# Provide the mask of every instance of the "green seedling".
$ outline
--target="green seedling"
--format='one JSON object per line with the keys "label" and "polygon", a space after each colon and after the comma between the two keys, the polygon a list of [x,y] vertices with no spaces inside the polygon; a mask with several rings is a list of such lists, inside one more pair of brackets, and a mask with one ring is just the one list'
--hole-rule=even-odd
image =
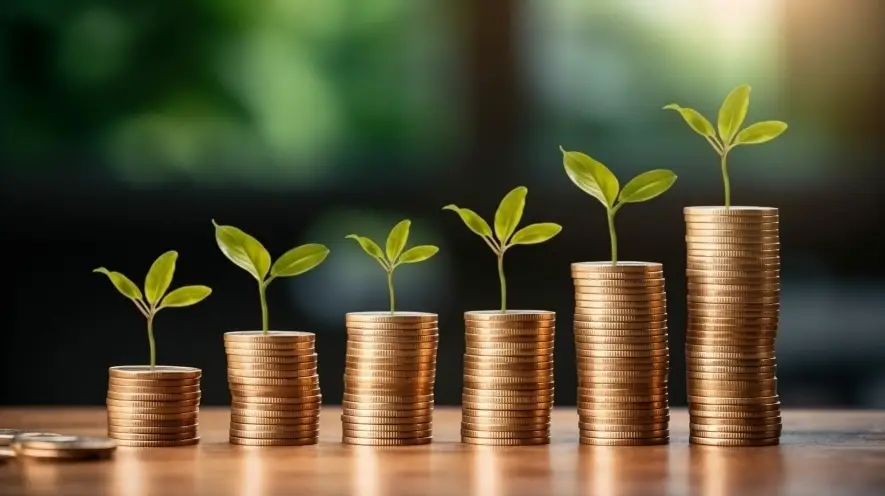
{"label": "green seedling", "polygon": [[218,224],[212,219],[217,244],[221,251],[230,261],[250,274],[257,281],[261,308],[262,335],[267,335],[269,328],[269,319],[266,292],[267,288],[272,281],[280,277],[292,277],[308,272],[321,264],[327,257],[330,251],[327,247],[321,244],[307,244],[290,249],[272,263],[270,254],[258,240],[236,227]]}
{"label": "green seedling", "polygon": [[184,307],[193,305],[201,301],[210,295],[212,291],[209,287],[201,285],[184,286],[167,293],[173,279],[178,255],[177,251],[168,251],[156,259],[150,268],[144,284],[144,293],[128,278],[120,272],[110,271],[104,267],[95,268],[93,272],[105,274],[120,293],[131,300],[139,311],[147,320],[147,329],[150,351],[150,369],[156,367],[156,348],[153,329],[154,318],[159,311],[165,308]]}
{"label": "green seedling", "polygon": [[391,229],[386,242],[386,250],[382,251],[379,245],[367,237],[351,234],[345,237],[357,241],[364,251],[381,265],[386,272],[391,314],[395,313],[395,295],[393,277],[395,269],[401,265],[422,262],[432,257],[439,251],[438,247],[431,245],[421,245],[405,250],[410,232],[411,220],[402,220]]}
{"label": "green seedling", "polygon": [[564,150],[560,147],[566,172],[571,181],[582,190],[600,201],[606,209],[610,239],[612,264],[616,266],[618,259],[618,251],[617,236],[614,221],[616,214],[624,204],[646,202],[666,192],[675,182],[677,177],[672,171],[660,169],[644,172],[633,178],[621,189],[617,178],[606,166],[583,153]]}
{"label": "green seedling", "polygon": [[720,167],[724,185],[725,207],[730,209],[731,203],[730,183],[727,167],[727,158],[730,151],[739,145],[752,145],[764,143],[773,140],[787,130],[788,126],[785,122],[777,121],[766,121],[755,123],[741,130],[748,111],[751,89],[750,85],[741,85],[733,90],[725,99],[719,111],[718,118],[718,137],[712,125],[705,117],[695,110],[690,108],[684,108],[675,103],[665,106],[664,110],[673,110],[679,112],[688,125],[697,133],[704,137],[720,157]]}
{"label": "green seedling", "polygon": [[532,224],[516,231],[523,215],[528,191],[526,187],[520,186],[509,192],[501,201],[494,217],[494,236],[488,223],[472,210],[459,207],[453,204],[445,206],[443,210],[450,210],[457,213],[465,224],[471,231],[480,236],[496,255],[500,285],[501,303],[501,313],[506,312],[507,304],[507,291],[503,260],[505,252],[513,246],[538,244],[549,240],[561,232],[562,227],[554,223],[542,223]]}

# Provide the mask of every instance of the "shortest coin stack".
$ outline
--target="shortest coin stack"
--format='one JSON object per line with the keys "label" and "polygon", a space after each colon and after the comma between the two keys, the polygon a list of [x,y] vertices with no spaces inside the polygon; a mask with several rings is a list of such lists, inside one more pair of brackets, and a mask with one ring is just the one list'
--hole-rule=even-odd
{"label": "shortest coin stack", "polygon": [[318,443],[319,419],[322,399],[317,368],[317,356],[315,348],[315,334],[306,332],[284,331],[245,331],[225,333],[224,338],[228,364],[228,381],[232,399],[229,438],[230,444],[258,446],[290,446],[311,445]]}
{"label": "shortest coin stack", "polygon": [[12,440],[11,447],[17,456],[23,458],[78,460],[91,459],[110,458],[116,449],[117,443],[113,439],[98,437],[72,436],[50,433],[24,433],[16,435]]}
{"label": "shortest coin stack", "polygon": [[554,397],[554,382],[553,359],[555,328],[555,313],[547,311],[516,310],[507,312],[487,311],[465,312],[464,387],[462,397],[462,414],[461,441],[468,444],[502,446],[538,445],[550,443],[550,420]]}
{"label": "shortest coin stack", "polygon": [[410,312],[356,312],[346,314],[347,347],[342,408],[343,440],[344,444],[379,446],[401,446],[429,444],[432,439],[432,420],[438,336],[438,315],[430,313]]}
{"label": "shortest coin stack", "polygon": [[165,366],[125,366],[109,368],[109,386],[107,396],[108,436],[117,441],[118,446],[141,447],[167,447],[193,445],[199,443],[198,418],[201,394],[200,389],[201,370],[196,368]]}

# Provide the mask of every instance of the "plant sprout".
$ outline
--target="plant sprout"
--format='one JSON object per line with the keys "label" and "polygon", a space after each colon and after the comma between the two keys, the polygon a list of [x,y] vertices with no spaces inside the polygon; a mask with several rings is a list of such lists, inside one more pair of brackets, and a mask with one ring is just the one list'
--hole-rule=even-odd
{"label": "plant sprout", "polygon": [[727,158],[730,151],[738,146],[760,144],[773,140],[783,133],[789,127],[786,123],[779,121],[765,121],[756,123],[740,130],[746,117],[750,101],[751,86],[745,84],[734,89],[725,99],[719,111],[718,118],[718,138],[712,125],[705,117],[695,110],[690,108],[684,108],[674,103],[664,107],[665,110],[673,110],[679,112],[688,125],[696,132],[704,137],[720,157],[720,164],[724,187],[725,203],[726,210],[731,207],[730,183],[727,168]]}
{"label": "plant sprout", "polygon": [[421,245],[405,250],[410,232],[411,220],[402,220],[392,228],[386,241],[386,250],[382,251],[378,244],[367,237],[351,234],[345,237],[357,241],[364,251],[379,263],[386,272],[391,314],[395,313],[395,294],[393,280],[393,275],[396,268],[401,265],[422,262],[432,257],[439,251],[438,247],[431,245]]}
{"label": "plant sprout", "polygon": [[212,220],[215,231],[215,237],[220,250],[230,261],[250,274],[257,281],[261,308],[262,335],[267,335],[269,328],[269,318],[266,297],[266,289],[273,280],[279,277],[290,277],[299,275],[314,269],[326,259],[330,251],[327,247],[321,244],[307,244],[291,249],[283,254],[271,264],[270,254],[260,242],[252,236],[233,226],[221,225]]}
{"label": "plant sprout", "polygon": [[200,285],[184,286],[167,293],[174,275],[178,253],[174,251],[168,251],[156,259],[150,268],[144,284],[144,293],[128,278],[120,272],[110,271],[104,267],[95,268],[93,272],[105,274],[120,293],[131,300],[139,311],[147,320],[147,329],[150,352],[150,369],[156,368],[156,349],[153,328],[153,322],[157,313],[164,308],[184,307],[193,305],[201,301],[210,295],[212,291],[209,287]]}
{"label": "plant sprout", "polygon": [[560,147],[566,172],[568,176],[576,186],[601,202],[606,209],[610,239],[612,264],[617,266],[618,256],[618,247],[614,219],[616,214],[624,204],[644,202],[663,194],[675,183],[677,177],[672,171],[660,169],[653,170],[642,173],[633,178],[621,189],[617,177],[603,164],[580,152],[567,151]]}
{"label": "plant sprout", "polygon": [[456,212],[471,231],[480,236],[496,255],[500,285],[501,303],[501,313],[506,312],[507,304],[507,294],[506,281],[503,263],[503,258],[506,251],[513,246],[538,244],[549,240],[561,232],[562,227],[554,223],[542,223],[532,224],[516,231],[518,225],[522,218],[528,191],[526,187],[519,186],[508,193],[501,201],[494,217],[494,236],[488,223],[472,210],[459,207],[453,204],[447,205],[442,209]]}

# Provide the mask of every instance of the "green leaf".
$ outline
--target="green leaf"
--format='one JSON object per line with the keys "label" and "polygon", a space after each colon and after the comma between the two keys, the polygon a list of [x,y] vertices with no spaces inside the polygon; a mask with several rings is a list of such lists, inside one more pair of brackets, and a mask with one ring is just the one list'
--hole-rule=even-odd
{"label": "green leaf", "polygon": [[217,243],[223,254],[236,265],[248,272],[261,283],[266,277],[271,264],[270,255],[258,240],[239,229],[232,226],[226,226],[218,225],[213,219],[212,223],[215,227],[215,234]]}
{"label": "green leaf", "polygon": [[697,133],[703,136],[711,137],[715,137],[715,131],[712,125],[705,117],[695,110],[691,108],[684,108],[675,103],[666,106],[662,109],[669,110],[674,110],[680,113],[687,124]]}
{"label": "green leaf", "polygon": [[521,220],[524,210],[527,192],[527,187],[519,186],[508,193],[501,201],[495,215],[494,222],[495,233],[502,246],[504,245],[513,233]]}
{"label": "green leaf", "polygon": [[193,305],[200,302],[210,295],[212,291],[209,287],[201,285],[194,285],[192,286],[185,286],[174,290],[168,293],[163,299],[158,308],[158,309],[174,307],[184,307]]}
{"label": "green leaf", "polygon": [[764,121],[749,126],[739,133],[735,141],[735,145],[742,145],[761,144],[773,140],[787,130],[788,126],[785,122],[777,121]]}
{"label": "green leaf", "polygon": [[403,253],[398,263],[401,264],[422,262],[434,256],[439,251],[438,247],[430,245],[420,245],[409,249]]}
{"label": "green leaf", "polygon": [[721,140],[724,145],[728,146],[741,127],[746,117],[749,105],[751,89],[749,85],[744,84],[734,89],[725,99],[720,109],[718,119],[718,128]]}
{"label": "green leaf", "polygon": [[465,208],[461,208],[453,204],[443,207],[443,210],[450,210],[456,212],[460,217],[464,223],[471,231],[480,236],[492,238],[492,232],[490,227],[487,222],[478,215],[475,211]]}
{"label": "green leaf", "polygon": [[379,246],[372,240],[368,238],[354,234],[350,234],[345,238],[356,240],[365,252],[378,261],[385,269],[389,268],[385,259],[385,255]]}
{"label": "green leaf", "polygon": [[306,244],[287,251],[276,260],[270,270],[271,277],[288,277],[300,275],[320,265],[327,257],[330,251],[327,247],[321,244]]}
{"label": "green leaf", "polygon": [[403,220],[393,227],[388,236],[386,243],[386,252],[388,261],[392,264],[395,264],[397,258],[402,252],[405,247],[409,236],[411,221],[409,220]]}
{"label": "green leaf", "polygon": [[511,240],[510,245],[528,245],[541,243],[549,240],[561,232],[562,228],[560,225],[553,223],[537,223],[525,227],[516,232]]}
{"label": "green leaf", "polygon": [[634,203],[643,202],[654,198],[664,193],[675,183],[677,176],[670,170],[657,169],[645,172],[638,175],[631,180],[625,185],[620,194],[619,199],[620,203]]}
{"label": "green leaf", "polygon": [[128,298],[135,301],[136,300],[140,301],[143,297],[141,291],[131,280],[121,273],[113,271],[110,271],[104,267],[100,267],[93,270],[94,273],[98,273],[105,274],[119,292]]}
{"label": "green leaf", "polygon": [[147,301],[152,306],[161,299],[168,289],[171,284],[174,275],[178,253],[175,251],[168,251],[156,259],[150,268],[146,277],[144,290]]}
{"label": "green leaf", "polygon": [[567,174],[574,184],[584,191],[597,199],[608,208],[612,208],[617,198],[619,189],[619,183],[615,175],[603,164],[580,152],[567,152],[560,146],[563,157],[564,164]]}

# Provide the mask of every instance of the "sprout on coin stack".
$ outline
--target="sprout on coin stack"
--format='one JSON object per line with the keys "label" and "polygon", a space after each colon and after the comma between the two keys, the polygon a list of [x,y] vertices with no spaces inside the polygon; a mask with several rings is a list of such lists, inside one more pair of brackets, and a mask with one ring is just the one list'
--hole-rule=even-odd
{"label": "sprout on coin stack", "polygon": [[562,230],[560,225],[552,223],[531,224],[517,231],[526,204],[527,188],[520,186],[508,193],[500,203],[494,218],[494,234],[488,223],[472,210],[452,205],[443,208],[456,212],[468,228],[483,239],[496,255],[500,283],[501,307],[499,311],[469,311],[465,313],[465,354],[461,436],[462,442],[470,444],[506,446],[548,444],[550,440],[550,416],[554,398],[554,382],[553,361],[555,326],[555,312],[535,310],[507,310],[507,292],[503,261],[505,252],[514,246],[538,244],[550,240]]}
{"label": "sprout on coin stack", "polygon": [[580,439],[581,444],[617,446],[665,444],[669,442],[668,372],[669,366],[665,281],[661,264],[652,262],[619,262],[616,232],[614,223],[615,215],[624,204],[648,201],[666,192],[676,182],[676,174],[667,170],[653,170],[638,175],[621,188],[617,178],[605,165],[582,153],[562,150],[565,171],[575,185],[601,202],[606,209],[610,235],[611,261],[573,263],[571,268],[575,289],[575,315],[574,328],[578,375],[578,404]]}
{"label": "sprout on coin stack", "polygon": [[199,442],[198,421],[201,370],[194,367],[157,366],[153,324],[157,313],[164,308],[184,307],[196,304],[211,294],[211,289],[202,285],[185,286],[167,293],[174,275],[178,252],[168,251],[160,256],[152,265],[146,277],[144,293],[125,275],[100,267],[93,271],[107,276],[119,292],[131,300],[146,319],[151,362],[146,366],[122,366],[110,368],[107,401],[109,436],[122,446],[143,447],[162,447],[192,445]]}
{"label": "sprout on coin stack", "polygon": [[787,124],[779,121],[763,121],[741,129],[749,109],[750,87],[742,84],[727,96],[718,114],[718,136],[709,121],[695,110],[672,104],[664,108],[678,111],[693,130],[704,137],[719,155],[725,193],[725,206],[685,207],[686,226],[688,299],[688,323],[686,351],[690,422],[690,442],[697,444],[724,446],[757,446],[778,444],[781,432],[780,402],[777,392],[775,342],[779,321],[780,260],[779,255],[779,216],[777,207],[732,206],[726,159],[730,151],[739,146],[765,143],[776,138],[787,129]]}
{"label": "sprout on coin stack", "polygon": [[225,332],[224,339],[228,368],[228,381],[232,398],[229,440],[231,444],[259,446],[289,446],[317,444],[321,397],[315,347],[315,334],[307,332],[285,331],[270,331],[266,293],[267,286],[277,278],[298,276],[315,268],[327,258],[330,249],[320,244],[307,244],[289,250],[272,263],[270,254],[258,240],[238,228],[218,224],[213,220],[217,244],[224,255],[233,263],[247,272],[257,281],[261,309],[262,327],[261,331],[243,331]]}
{"label": "sprout on coin stack", "polygon": [[346,237],[357,241],[364,251],[381,265],[387,275],[390,312],[354,312],[346,314],[347,344],[342,417],[343,439],[344,444],[382,446],[400,446],[426,444],[432,441],[432,419],[438,336],[438,316],[434,313],[396,311],[393,277],[395,269],[401,265],[422,262],[439,252],[436,246],[424,245],[406,249],[411,224],[410,220],[402,220],[390,231],[384,250],[369,238],[353,234]]}

